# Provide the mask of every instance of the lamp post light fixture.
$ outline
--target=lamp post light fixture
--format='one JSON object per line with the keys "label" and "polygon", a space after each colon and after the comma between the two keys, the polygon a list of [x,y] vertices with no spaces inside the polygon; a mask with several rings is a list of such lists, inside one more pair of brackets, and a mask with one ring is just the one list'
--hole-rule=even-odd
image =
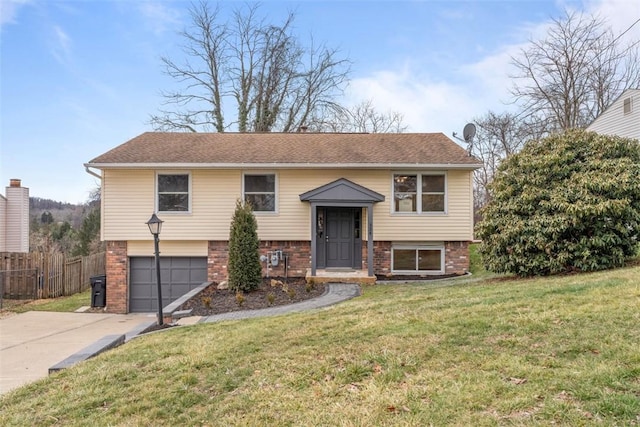
{"label": "lamp post light fixture", "polygon": [[163,221],[159,219],[155,213],[153,213],[147,224],[151,233],[154,237],[155,255],[157,286],[158,312],[158,326],[163,325],[163,316],[162,297],[161,286],[159,248],[159,235],[161,231]]}

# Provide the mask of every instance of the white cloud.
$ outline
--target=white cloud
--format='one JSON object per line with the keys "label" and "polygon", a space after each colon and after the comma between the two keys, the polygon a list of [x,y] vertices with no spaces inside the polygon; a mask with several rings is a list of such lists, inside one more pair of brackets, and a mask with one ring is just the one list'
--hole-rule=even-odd
{"label": "white cloud", "polygon": [[[600,1],[589,1],[586,8],[587,12],[605,18],[616,36],[625,31],[640,18],[640,2],[636,0],[604,0]],[[636,23],[625,35],[622,40],[640,39],[640,23]]]}
{"label": "white cloud", "polygon": [[[348,102],[354,104],[365,99],[370,99],[377,110],[382,112],[391,111],[401,112],[410,131],[419,132],[442,132],[448,135],[453,131],[460,133],[466,121],[482,115],[491,110],[498,112],[508,111],[514,109],[510,89],[515,81],[509,76],[514,74],[511,58],[517,56],[522,48],[526,47],[529,40],[543,37],[551,23],[550,19],[545,21],[524,23],[519,27],[518,33],[510,36],[513,43],[503,45],[474,63],[461,64],[450,76],[456,76],[455,83],[441,82],[434,76],[426,76],[418,70],[411,68],[410,61],[401,66],[375,71],[365,76],[353,79],[347,94]],[[640,3],[636,0],[604,0],[588,3],[585,12],[598,14],[606,18],[616,34],[623,32],[640,17]],[[636,39],[640,38],[640,22],[627,34]]]}
{"label": "white cloud", "polygon": [[402,113],[404,117],[404,123],[409,126],[408,132],[442,132],[449,135],[454,131],[460,132],[465,123],[472,117],[479,106],[477,100],[469,96],[468,89],[463,86],[455,85],[449,83],[430,81],[428,76],[420,76],[407,68],[396,71],[379,71],[367,77],[353,79],[347,94],[348,102],[354,104],[363,100],[372,100],[374,106],[380,112],[396,111]]}
{"label": "white cloud", "polygon": [[2,0],[0,3],[0,26],[12,23],[16,23],[15,19],[17,15],[19,8],[26,4],[32,0]]}
{"label": "white cloud", "polygon": [[169,7],[165,4],[160,2],[146,1],[138,3],[138,9],[146,20],[145,24],[157,35],[161,34],[181,23],[180,17],[180,13],[176,10]]}
{"label": "white cloud", "polygon": [[53,37],[51,41],[52,44],[51,49],[51,53],[57,61],[61,64],[65,66],[69,66],[71,62],[72,52],[71,46],[72,44],[72,40],[66,32],[58,25],[54,25],[52,29],[53,31]]}

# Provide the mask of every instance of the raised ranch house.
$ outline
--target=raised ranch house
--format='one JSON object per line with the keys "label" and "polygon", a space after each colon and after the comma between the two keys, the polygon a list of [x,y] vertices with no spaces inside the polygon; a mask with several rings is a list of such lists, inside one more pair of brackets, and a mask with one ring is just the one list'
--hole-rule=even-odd
{"label": "raised ranch house", "polygon": [[163,297],[166,304],[206,281],[223,281],[227,276],[229,228],[237,199],[252,202],[257,221],[264,275],[322,279],[322,274],[328,272],[354,276],[357,281],[375,281],[376,276],[464,274],[469,267],[468,246],[473,236],[472,172],[480,163],[442,133],[404,134],[340,134],[302,133],[145,133],[84,164],[88,172],[100,177],[102,190],[102,216],[101,237],[107,244],[107,311],[119,313],[155,311],[155,280],[153,239],[145,223],[155,211],[164,222],[160,238]]}

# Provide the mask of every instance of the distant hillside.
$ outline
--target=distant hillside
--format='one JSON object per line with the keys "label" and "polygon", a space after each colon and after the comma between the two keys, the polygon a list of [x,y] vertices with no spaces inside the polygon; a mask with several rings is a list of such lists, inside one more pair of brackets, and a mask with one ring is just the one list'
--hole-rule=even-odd
{"label": "distant hillside", "polygon": [[55,222],[62,222],[66,221],[70,223],[73,228],[77,228],[81,226],[84,217],[88,208],[85,204],[74,204],[56,201],[49,199],[45,199],[37,197],[30,197],[29,201],[30,207],[30,216],[32,220],[39,221],[43,213],[49,211],[53,217]]}

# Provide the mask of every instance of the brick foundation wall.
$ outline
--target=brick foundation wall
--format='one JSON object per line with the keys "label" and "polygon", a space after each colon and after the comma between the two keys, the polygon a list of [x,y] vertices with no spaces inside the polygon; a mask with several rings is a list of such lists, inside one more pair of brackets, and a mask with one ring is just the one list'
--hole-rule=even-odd
{"label": "brick foundation wall", "polygon": [[452,241],[450,242],[445,242],[445,274],[463,274],[469,271],[470,262],[469,257],[469,241]]}
{"label": "brick foundation wall", "polygon": [[[284,255],[288,256],[288,270],[287,275],[290,277],[305,277],[308,269],[311,269],[311,242],[307,241],[260,241],[260,255],[268,255],[268,251],[282,250]],[[284,261],[279,261],[278,266],[270,266],[269,271],[269,276],[285,276]],[[262,262],[263,268],[263,276],[266,276],[266,264]]]}
{"label": "brick foundation wall", "polygon": [[[261,241],[259,248],[260,255],[267,256],[269,251],[282,250],[284,255],[288,256],[288,277],[304,277],[307,271],[311,266],[311,246],[309,241]],[[228,279],[228,241],[208,241],[208,280],[213,281],[220,282]],[[269,271],[269,276],[285,276],[284,261],[279,261],[278,266],[270,266]],[[265,277],[267,274],[266,264],[262,263],[263,269],[262,273]]]}
{"label": "brick foundation wall", "polygon": [[113,313],[124,314],[128,312],[128,272],[127,241],[106,241],[106,312]]}
{"label": "brick foundation wall", "polygon": [[[451,241],[445,243],[445,254],[445,274],[465,274],[469,269],[469,242],[463,241]],[[391,260],[392,242],[388,241],[374,241],[374,274],[379,275],[386,275],[391,274]],[[363,260],[362,267],[365,271],[367,268],[367,249],[366,242],[363,242],[362,255]]]}
{"label": "brick foundation wall", "polygon": [[[391,253],[392,243],[389,241],[374,241],[373,247],[374,255],[374,274],[379,275],[387,275],[391,273]],[[367,269],[367,246],[366,242],[363,242],[363,268]]]}
{"label": "brick foundation wall", "polygon": [[221,282],[228,279],[227,267],[228,265],[228,241],[208,241],[208,248],[207,273],[207,280],[210,281]]}

